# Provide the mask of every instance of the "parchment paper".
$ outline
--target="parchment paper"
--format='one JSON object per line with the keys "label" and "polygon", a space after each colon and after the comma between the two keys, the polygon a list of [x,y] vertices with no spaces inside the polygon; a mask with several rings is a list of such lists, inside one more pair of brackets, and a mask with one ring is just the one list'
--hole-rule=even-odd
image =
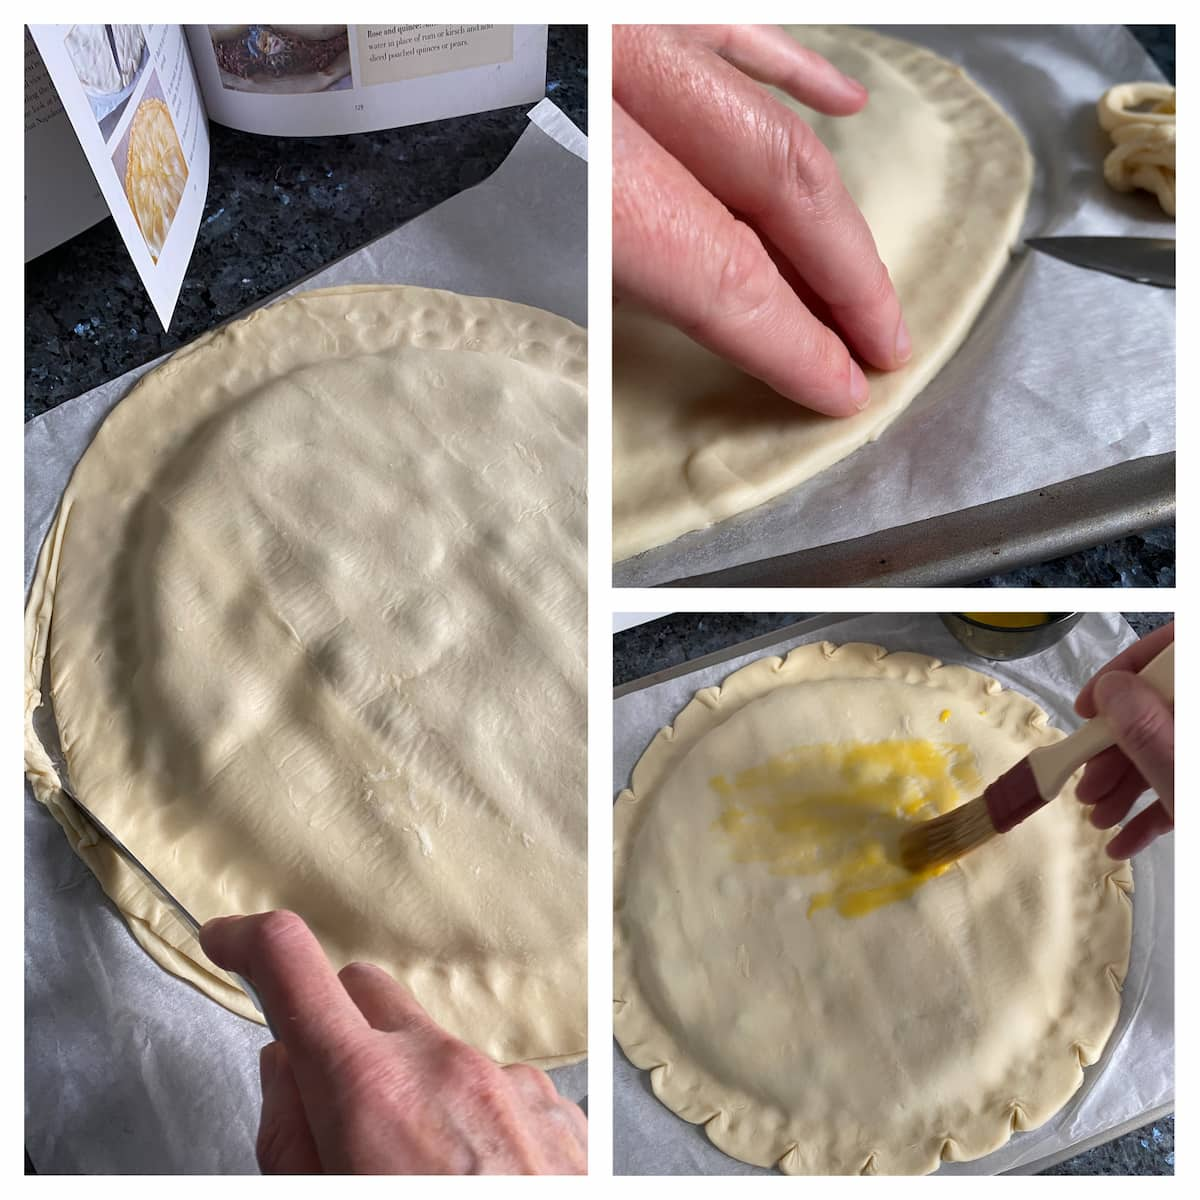
{"label": "parchment paper", "polygon": [[[1168,835],[1134,860],[1134,927],[1130,968],[1124,988],[1120,1019],[1100,1061],[1086,1070],[1084,1083],[1065,1108],[1038,1130],[1015,1134],[1004,1147],[974,1162],[941,1165],[939,1175],[1021,1173],[1021,1167],[1099,1135],[1174,1099],[1174,837]],[[916,651],[972,667],[1029,696],[1050,714],[1052,724],[1069,731],[1080,724],[1072,709],[1074,696],[1090,676],[1136,637],[1120,614],[1088,614],[1060,644],[1029,659],[994,664],[971,655],[930,615],[882,614],[838,620],[818,633],[780,640],[779,644],[622,697],[614,703],[614,795],[628,785],[631,770],[658,729],[670,723],[698,689],[716,684],[752,659],[784,653],[801,643],[867,641],[894,650]],[[634,1067],[614,1042],[614,1171],[618,1174],[774,1174],[726,1156],[709,1142],[701,1127],[682,1120],[660,1103],[650,1089],[649,1074]]]}
{"label": "parchment paper", "polygon": [[[258,1052],[270,1035],[156,966],[140,948],[86,866],[73,854],[61,830],[25,786],[26,1147],[39,1173],[149,1173],[171,1174],[258,1173],[253,1149],[259,1113]],[[309,279],[295,290],[368,281],[417,284],[533,304],[584,324],[586,315],[586,139],[550,101],[544,100],[530,112],[531,125],[492,176]],[[46,413],[25,426],[25,581],[28,588],[37,554],[72,470],[104,416],[154,362]],[[579,1101],[587,1092],[586,1062],[551,1072],[560,1093]]]}
{"label": "parchment paper", "polygon": [[[1175,446],[1175,293],[1064,264],[1043,254],[1019,249],[958,353],[878,440],[769,503],[615,565],[616,586],[648,586],[800,550],[823,546],[1057,483],[1125,461],[1170,451]],[[1022,236],[1129,235],[1175,238],[1175,226],[1149,193],[1118,195],[1103,182],[1102,162],[1111,144],[1096,124],[1095,101],[1116,82],[1163,78],[1131,34],[1119,26],[979,26],[878,26],[880,32],[917,42],[958,63],[1015,119],[1029,142],[1036,162],[1035,182]]]}

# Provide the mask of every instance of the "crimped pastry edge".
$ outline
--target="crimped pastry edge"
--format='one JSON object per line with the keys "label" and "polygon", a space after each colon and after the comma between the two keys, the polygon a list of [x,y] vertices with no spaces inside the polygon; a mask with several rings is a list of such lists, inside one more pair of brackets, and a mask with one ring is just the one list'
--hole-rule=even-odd
{"label": "crimped pastry edge", "polygon": [[[983,673],[919,653],[890,651],[871,643],[836,644],[822,641],[798,646],[784,657],[770,656],[743,666],[716,685],[699,690],[670,725],[659,730],[635,765],[629,787],[618,793],[613,812],[614,963],[614,1035],[633,1065],[650,1072],[654,1095],[669,1109],[692,1124],[702,1124],[711,1143],[729,1156],[762,1167],[774,1166],[786,1174],[929,1174],[944,1161],[969,1161],[1002,1147],[1014,1132],[1037,1128],[1061,1109],[1083,1083],[1083,1069],[1099,1060],[1118,1019],[1131,948],[1133,876],[1130,862],[1115,863],[1103,873],[1105,912],[1124,919],[1111,922],[1124,946],[1086,946],[1104,1006],[1093,1025],[1075,1030],[1063,1052],[1074,1069],[1071,1085],[1058,1095],[1028,1099],[1001,1112],[980,1114],[975,1128],[931,1136],[922,1147],[864,1146],[857,1172],[813,1169],[807,1165],[821,1153],[801,1150],[813,1145],[814,1134],[792,1129],[745,1092],[737,1093],[693,1062],[638,988],[632,948],[624,936],[621,917],[625,871],[644,809],[670,771],[704,736],[745,705],[778,688],[825,678],[897,679],[1004,702],[986,717],[995,726],[1016,723],[1018,739],[1030,748],[1063,738],[1039,705]],[[889,1157],[901,1158],[908,1151],[909,1164],[892,1170]]]}

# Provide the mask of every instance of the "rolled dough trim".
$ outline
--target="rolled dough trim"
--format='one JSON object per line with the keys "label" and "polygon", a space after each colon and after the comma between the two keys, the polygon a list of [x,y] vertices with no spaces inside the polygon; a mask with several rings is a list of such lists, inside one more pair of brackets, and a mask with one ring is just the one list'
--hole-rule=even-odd
{"label": "rolled dough trim", "polygon": [[[614,1035],[633,1065],[650,1072],[653,1091],[663,1104],[688,1122],[701,1125],[716,1148],[742,1161],[792,1174],[806,1173],[799,1144],[820,1139],[820,1131],[791,1129],[784,1113],[765,1111],[755,1099],[715,1078],[689,1057],[686,1049],[660,1020],[639,986],[633,949],[622,928],[625,873],[643,815],[657,788],[691,749],[743,705],[778,688],[829,678],[897,679],[953,691],[968,701],[989,700],[987,721],[1017,734],[1030,749],[1065,736],[1048,724],[1048,715],[1033,702],[979,672],[919,654],[889,651],[873,644],[817,642],[795,648],[787,656],[762,658],[732,673],[721,684],[698,691],[673,722],[656,734],[632,771],[630,786],[619,793],[613,810],[614,961]],[[1128,969],[1129,935],[1123,946],[1089,944],[1086,963],[1107,1002],[1093,1023],[1083,1022],[1063,1044],[1045,1049],[1064,1056],[1073,1070],[1073,1083],[1062,1095],[1022,1097],[1022,1103],[977,1113],[977,1127],[931,1135],[923,1146],[863,1146],[859,1174],[879,1174],[892,1160],[919,1159],[911,1173],[931,1173],[943,1162],[981,1157],[1005,1144],[1013,1132],[1036,1128],[1060,1110],[1083,1082],[1083,1068],[1097,1062],[1119,1017],[1122,986]],[[1115,906],[1131,928],[1133,877],[1129,862],[1116,864],[1104,874],[1104,905],[1110,912]],[[960,1153],[963,1145],[987,1147],[979,1153]]]}

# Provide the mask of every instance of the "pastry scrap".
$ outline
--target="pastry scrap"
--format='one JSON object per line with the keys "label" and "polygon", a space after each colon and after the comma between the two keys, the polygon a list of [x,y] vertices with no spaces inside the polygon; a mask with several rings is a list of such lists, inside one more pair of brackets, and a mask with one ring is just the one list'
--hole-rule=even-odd
{"label": "pastry scrap", "polygon": [[1164,212],[1173,217],[1175,213],[1176,95],[1174,87],[1163,83],[1144,82],[1117,85],[1104,94],[1097,105],[1100,127],[1108,132],[1114,146],[1104,161],[1104,178],[1111,188],[1123,193],[1141,189],[1153,192]]}
{"label": "pastry scrap", "polygon": [[1034,747],[1061,737],[1034,703],[974,670],[870,645],[817,643],[751,664],[701,692],[651,742],[614,807],[614,1028],[628,1059],[648,1072],[657,1098],[735,1159],[793,1174],[918,1174],[987,1154],[1052,1117],[1081,1085],[1084,1068],[1098,1060],[1117,1021],[1130,952],[1132,872],[1105,855],[1105,840],[1069,791],[1015,830],[948,867],[910,876],[895,860],[896,842],[910,824],[962,804]]}
{"label": "pastry scrap", "polygon": [[188,176],[188,169],[169,109],[164,101],[156,97],[149,97],[142,100],[130,126],[124,188],[134,216],[142,233],[153,260],[157,262],[182,197]]}

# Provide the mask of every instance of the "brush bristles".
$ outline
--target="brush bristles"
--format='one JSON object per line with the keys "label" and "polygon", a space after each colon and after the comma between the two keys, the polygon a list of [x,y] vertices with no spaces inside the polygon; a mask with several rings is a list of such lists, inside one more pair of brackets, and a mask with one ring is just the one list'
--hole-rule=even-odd
{"label": "brush bristles", "polygon": [[997,834],[984,795],[974,800],[938,817],[923,823],[901,837],[899,847],[901,862],[906,869],[917,872],[949,863],[983,844]]}

